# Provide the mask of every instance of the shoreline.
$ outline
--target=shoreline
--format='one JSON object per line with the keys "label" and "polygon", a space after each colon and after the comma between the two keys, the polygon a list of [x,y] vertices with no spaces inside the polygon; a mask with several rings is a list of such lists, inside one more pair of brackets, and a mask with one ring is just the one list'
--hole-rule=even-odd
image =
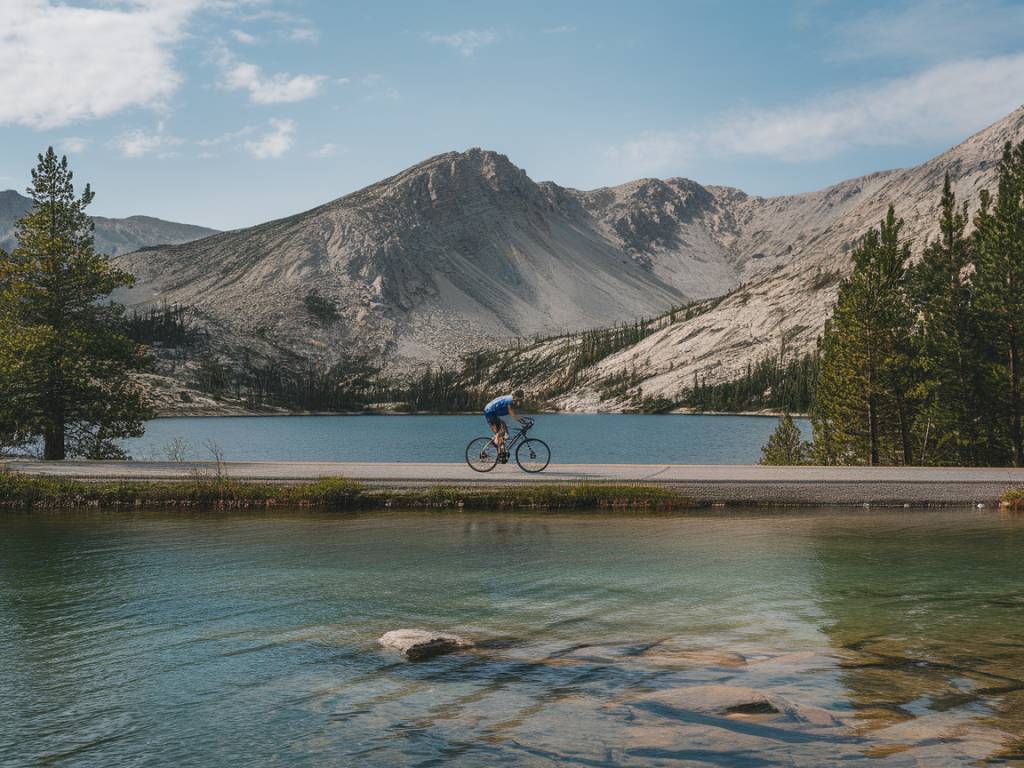
{"label": "shoreline", "polygon": [[420,488],[373,488],[346,478],[334,477],[299,483],[240,481],[221,476],[206,476],[177,480],[81,480],[15,473],[0,473],[0,511],[50,511],[74,509],[256,509],[295,508],[344,512],[394,509],[545,510],[566,511],[592,509],[667,512],[698,507],[689,498],[663,487],[574,484],[526,485],[510,489],[489,487],[466,488],[438,485]]}
{"label": "shoreline", "polygon": [[281,502],[280,495],[303,504],[319,485],[358,490],[364,500],[373,496],[397,505],[420,498],[436,499],[439,494],[451,503],[477,500],[500,507],[525,496],[531,504],[579,503],[579,492],[585,488],[590,507],[626,501],[662,499],[678,506],[762,506],[766,507],[841,506],[926,508],[938,506],[993,507],[1006,498],[1017,508],[1024,506],[1024,469],[909,467],[780,467],[756,465],[720,465],[556,464],[539,474],[527,474],[512,466],[501,466],[488,474],[476,473],[463,463],[395,462],[209,462],[79,461],[49,462],[21,459],[0,461],[0,504],[12,498],[44,498],[53,491],[63,502],[81,498],[87,505],[106,493],[112,498],[146,499],[153,494],[165,501],[176,498],[177,489],[195,487],[185,498],[206,497],[216,489],[231,489],[232,498]]}
{"label": "shoreline", "polygon": [[[459,411],[455,412],[376,410],[364,410],[360,411],[322,411],[262,412],[240,413],[233,411],[221,413],[158,413],[152,420],[183,418],[244,418],[248,417],[279,418],[321,416],[481,416],[481,411]],[[539,410],[530,412],[540,415],[563,415],[568,416],[607,415],[656,416],[732,416],[781,418],[785,412],[772,410],[731,412],[677,409],[660,413],[640,413],[625,411],[550,411]],[[790,413],[794,419],[806,420],[810,418],[810,414]]]}
{"label": "shoreline", "polygon": [[[304,482],[241,481],[221,476],[174,480],[83,480],[0,472],[0,512],[91,510],[284,510],[305,509],[332,512],[359,512],[389,510],[568,511],[675,513],[722,508],[788,510],[829,507],[839,509],[887,509],[912,507],[911,503],[837,504],[745,501],[718,502],[691,497],[671,487],[651,485],[624,485],[593,483],[526,484],[512,487],[431,485],[418,487],[374,487],[339,476]],[[1024,512],[1024,493],[1020,488],[1007,490],[990,508],[1011,513]],[[916,507],[961,508],[966,514],[988,505],[930,502]]]}

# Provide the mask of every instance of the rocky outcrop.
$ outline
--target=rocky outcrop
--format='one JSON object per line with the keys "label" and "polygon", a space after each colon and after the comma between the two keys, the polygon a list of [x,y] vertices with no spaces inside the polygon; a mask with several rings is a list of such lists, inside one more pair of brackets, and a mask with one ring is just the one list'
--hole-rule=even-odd
{"label": "rocky outcrop", "polygon": [[397,651],[405,655],[410,660],[417,661],[445,654],[472,647],[473,643],[467,639],[451,634],[434,632],[420,629],[399,629],[387,632],[379,638],[378,643],[385,648]]}

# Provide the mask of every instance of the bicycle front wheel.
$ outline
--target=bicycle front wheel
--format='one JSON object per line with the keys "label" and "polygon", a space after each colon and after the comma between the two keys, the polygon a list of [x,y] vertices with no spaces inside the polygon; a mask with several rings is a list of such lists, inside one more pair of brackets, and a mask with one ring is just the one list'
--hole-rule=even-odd
{"label": "bicycle front wheel", "polygon": [[480,437],[471,441],[467,447],[465,455],[467,464],[474,470],[478,472],[488,472],[496,466],[498,459],[498,450],[492,438]]}
{"label": "bicycle front wheel", "polygon": [[550,448],[540,439],[530,438],[525,440],[516,448],[516,460],[520,468],[524,471],[530,473],[540,472],[546,468],[550,461]]}

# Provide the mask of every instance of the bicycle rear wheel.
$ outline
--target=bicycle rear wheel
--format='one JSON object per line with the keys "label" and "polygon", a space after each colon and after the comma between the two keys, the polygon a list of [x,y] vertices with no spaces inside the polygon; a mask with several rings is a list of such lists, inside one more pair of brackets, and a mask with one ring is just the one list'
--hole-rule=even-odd
{"label": "bicycle rear wheel", "polygon": [[550,449],[544,441],[534,438],[527,438],[516,448],[516,461],[522,470],[529,473],[535,473],[543,471],[548,465],[550,461]]}
{"label": "bicycle rear wheel", "polygon": [[498,459],[498,450],[492,438],[480,437],[471,441],[466,449],[465,458],[468,465],[474,470],[480,472],[488,472],[496,466]]}

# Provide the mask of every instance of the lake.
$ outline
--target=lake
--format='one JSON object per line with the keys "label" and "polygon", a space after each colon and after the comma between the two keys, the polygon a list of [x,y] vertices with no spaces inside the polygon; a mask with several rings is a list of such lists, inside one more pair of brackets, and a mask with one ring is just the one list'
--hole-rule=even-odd
{"label": "lake", "polygon": [[[483,416],[383,415],[352,416],[271,416],[168,418],[149,421],[143,438],[124,441],[129,454],[135,459],[167,459],[169,446],[177,437],[186,444],[186,459],[210,459],[209,443],[217,444],[227,460],[294,460],[463,462],[465,446],[475,436],[489,433]],[[758,463],[761,448],[777,425],[777,418],[752,416],[588,414],[540,414],[531,435],[550,443],[554,463],[663,463],[742,464]],[[801,428],[810,439],[810,423],[800,420]]]}
{"label": "lake", "polygon": [[[777,512],[728,510],[691,516],[396,513],[368,515],[275,514],[8,514],[0,516],[0,764],[97,766],[585,766],[953,766],[1024,758],[1024,518],[982,510],[923,512],[827,511]],[[376,638],[389,629],[420,626],[457,632],[480,643],[476,649],[413,664],[376,646]]]}

